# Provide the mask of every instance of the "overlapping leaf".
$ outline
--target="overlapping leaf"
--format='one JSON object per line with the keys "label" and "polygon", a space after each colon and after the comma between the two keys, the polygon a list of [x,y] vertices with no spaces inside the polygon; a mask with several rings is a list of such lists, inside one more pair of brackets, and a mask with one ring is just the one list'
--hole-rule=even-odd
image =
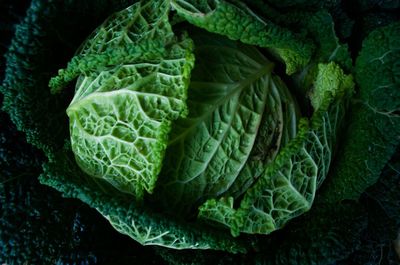
{"label": "overlapping leaf", "polygon": [[188,103],[190,115],[186,118],[178,120],[174,123],[164,165],[161,181],[156,196],[169,207],[177,211],[176,205],[185,211],[209,198],[214,198],[224,194],[234,194],[238,197],[258,178],[267,162],[273,160],[279,150],[296,132],[297,118],[296,106],[285,86],[272,72],[273,64],[254,48],[231,41],[216,35],[194,35],[196,47],[196,66],[193,71],[189,89],[190,93]]}
{"label": "overlapping leaf", "polygon": [[60,70],[59,75],[51,80],[50,84],[55,91],[66,82],[79,75],[74,98],[67,110],[70,121],[71,144],[78,164],[85,172],[94,177],[103,178],[122,191],[133,194],[139,199],[143,197],[144,190],[151,193],[160,171],[170,128],[170,121],[186,115],[187,84],[193,61],[191,41],[185,37],[180,41],[175,38],[168,20],[169,5],[167,1],[140,1],[117,13],[104,22],[83,45],[78,56],[68,66],[66,70]]}

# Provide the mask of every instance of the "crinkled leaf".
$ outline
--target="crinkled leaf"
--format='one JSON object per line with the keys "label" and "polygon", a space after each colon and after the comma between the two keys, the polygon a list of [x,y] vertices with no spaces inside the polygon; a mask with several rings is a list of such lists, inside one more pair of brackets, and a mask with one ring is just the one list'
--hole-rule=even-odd
{"label": "crinkled leaf", "polygon": [[255,256],[255,264],[260,265],[284,265],[288,264],[295,265],[322,265],[333,264],[338,260],[348,257],[352,253],[359,248],[361,242],[360,237],[367,224],[365,208],[355,202],[349,202],[341,204],[319,205],[300,218],[291,222],[289,227],[284,231],[280,231],[275,234],[271,234],[271,236],[264,245],[264,251]]}
{"label": "crinkled leaf", "polygon": [[52,2],[48,0],[33,0],[25,16],[15,28],[15,34],[6,54],[6,66],[4,79],[0,87],[0,91],[4,94],[3,109],[10,114],[12,120],[19,130],[24,132],[29,143],[48,153],[61,147],[68,134],[67,123],[65,119],[65,110],[68,105],[65,95],[52,96],[48,88],[49,80],[56,70],[70,58],[76,48],[88,34],[112,12],[119,10],[127,6],[130,1],[122,0],[111,1],[107,0],[100,0],[96,3],[88,2],[79,4],[75,1]]}
{"label": "crinkled leaf", "polygon": [[80,74],[76,87],[75,95],[67,111],[70,121],[71,145],[78,164],[86,173],[94,177],[103,178],[122,191],[133,194],[138,198],[142,198],[144,190],[150,193],[153,191],[163,160],[171,121],[186,115],[187,84],[194,59],[191,52],[192,48],[191,40],[183,36],[181,41],[174,38],[168,19],[169,5],[168,1],[140,1],[110,17],[92,34],[80,50],[80,54],[69,64],[67,70],[59,70],[59,75],[51,80],[50,85],[55,89]]}
{"label": "crinkled leaf", "polygon": [[[74,98],[67,110],[70,120],[71,142],[78,164],[89,174],[96,177],[104,178],[123,191],[135,194],[139,199],[142,195],[144,189],[151,193],[160,170],[167,143],[170,126],[170,121],[186,113],[186,79],[193,61],[187,54],[189,50],[182,45],[175,53],[169,54],[160,60],[132,62],[117,66],[109,70],[82,78],[78,83],[78,88]],[[87,94],[88,89],[95,90]]]}
{"label": "crinkled leaf", "polygon": [[174,123],[164,163],[159,185],[160,189],[156,193],[160,200],[175,211],[179,208],[186,209],[198,204],[209,198],[217,197],[224,193],[240,195],[261,173],[266,162],[272,160],[285,142],[296,133],[296,106],[287,89],[272,73],[273,64],[254,48],[228,40],[219,36],[203,34],[195,37],[196,51],[196,65],[193,71],[189,88],[190,92],[188,100],[189,116]]}
{"label": "crinkled leaf", "polygon": [[363,230],[361,238],[361,245],[358,250],[353,253],[348,259],[338,262],[338,265],[363,264],[385,264],[392,265],[399,264],[400,260],[400,256],[396,251],[396,244],[394,240],[398,238],[400,225],[400,195],[399,191],[400,187],[400,149],[398,145],[396,152],[391,159],[382,172],[378,182],[366,190],[362,195],[360,199],[361,204],[366,206],[368,226]]}
{"label": "crinkled leaf", "polygon": [[323,200],[331,202],[347,199],[357,199],[364,190],[376,182],[383,168],[390,158],[399,142],[400,127],[400,24],[399,22],[380,28],[372,32],[363,43],[363,47],[356,62],[356,81],[359,86],[358,99],[358,104],[354,105],[348,119],[349,126],[343,136],[342,148],[335,162],[335,166],[327,184],[323,188]]}
{"label": "crinkled leaf", "polygon": [[313,48],[313,45],[308,41],[303,39],[292,32],[258,16],[244,4],[237,1],[230,2],[222,0],[214,0],[210,1],[204,0],[199,1],[189,0],[175,0],[170,3],[182,17],[191,23],[210,32],[217,33],[228,37],[234,40],[239,40],[244,43],[266,48],[286,63],[286,73],[292,74],[306,65],[310,60]]}
{"label": "crinkled leaf", "polygon": [[77,51],[77,55],[71,61],[66,69],[59,70],[58,76],[52,78],[50,82],[53,92],[57,92],[67,83],[82,74],[86,74],[91,72],[100,71],[107,66],[111,66],[133,61],[138,58],[147,59],[152,59],[160,57],[165,44],[169,42],[173,39],[174,35],[168,20],[168,16],[170,8],[169,2],[165,0],[155,0],[151,1],[140,1],[122,10],[111,15],[90,35]]}
{"label": "crinkled leaf", "polygon": [[352,67],[352,62],[349,50],[347,44],[341,43],[336,35],[335,26],[332,15],[323,9],[317,12],[301,12],[295,11],[287,14],[281,15],[280,19],[283,23],[287,16],[289,16],[291,20],[290,25],[297,28],[305,33],[308,37],[314,41],[316,48],[310,63],[297,74],[293,75],[294,82],[297,90],[305,97],[309,94],[309,89],[316,77],[318,72],[318,63],[325,63],[334,62],[337,64],[346,72],[350,72]]}
{"label": "crinkled leaf", "polygon": [[[183,223],[173,218],[169,218],[150,211],[142,206],[133,201],[131,196],[119,192],[105,181],[91,177],[82,172],[75,162],[72,154],[68,151],[62,150],[56,154],[53,160],[44,165],[44,172],[40,178],[41,183],[48,185],[63,193],[63,197],[78,198],[101,213],[111,224],[116,230],[129,236],[143,245],[155,245],[178,249],[217,249],[235,253],[245,251],[244,243],[236,240],[232,240],[230,236],[216,230],[206,228],[195,224]],[[70,149],[67,145],[66,150]]]}
{"label": "crinkled leaf", "polygon": [[232,204],[227,203],[230,198],[223,198],[219,201],[210,200],[200,207],[200,217],[214,221],[230,227],[232,234],[237,235],[241,232],[250,233],[267,234],[282,227],[285,223],[310,209],[317,189],[328,174],[337,133],[344,116],[344,112],[349,98],[352,92],[353,84],[351,76],[345,76],[343,72],[334,62],[326,65],[320,64],[318,75],[314,85],[315,94],[321,95],[318,99],[319,105],[309,124],[305,120],[300,126],[298,135],[281,150],[275,160],[267,166],[265,172],[256,183],[256,184],[247,191],[238,209],[232,209]]}

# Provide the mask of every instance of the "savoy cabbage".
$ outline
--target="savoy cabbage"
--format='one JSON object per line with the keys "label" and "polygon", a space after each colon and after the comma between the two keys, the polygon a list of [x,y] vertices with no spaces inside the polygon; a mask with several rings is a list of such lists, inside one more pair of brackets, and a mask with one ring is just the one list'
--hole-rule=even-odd
{"label": "savoy cabbage", "polygon": [[[266,47],[285,63],[287,74],[304,65],[310,60],[309,44],[300,45],[293,33],[255,18],[248,10],[224,1],[215,4],[159,1],[143,2],[139,1],[107,19],[82,45],[70,65],[49,83],[55,93],[70,79],[78,77],[75,94],[67,110],[70,123],[71,147],[83,178],[92,178],[104,180],[128,198],[133,201],[144,201],[144,192],[154,194],[147,199],[182,219],[191,217],[199,206],[199,218],[206,222],[215,222],[228,227],[234,237],[241,232],[251,234],[267,234],[282,227],[288,220],[310,210],[317,189],[326,177],[334,150],[334,143],[343,118],[348,99],[352,95],[353,82],[336,63],[317,64],[310,78],[314,79],[309,92],[310,103],[314,112],[310,118],[301,120],[297,105],[290,92],[273,71],[273,65],[258,49],[231,40]],[[191,239],[179,234],[137,222],[134,218],[117,216],[110,217],[103,213],[118,230],[145,244],[154,244],[176,248],[211,248],[210,243]],[[193,30],[188,24],[183,30],[180,23],[172,26],[168,20],[171,8],[195,25],[229,38]],[[269,40],[278,31],[283,38],[275,44]],[[239,24],[227,16],[239,16],[246,21]],[[45,182],[49,184],[53,181],[50,168]],[[241,250],[229,245],[228,250],[235,252]],[[135,209],[140,207],[133,202],[130,208]],[[103,190],[104,183],[98,183]]]}
{"label": "savoy cabbage", "polygon": [[[396,150],[400,136],[398,67],[400,24],[396,22],[373,31],[364,42],[354,66],[348,45],[337,37],[332,13],[333,3],[263,3],[259,1],[213,1],[153,0],[110,3],[111,8],[93,12],[93,20],[100,21],[96,16],[109,17],[90,34],[96,23],[80,30],[81,37],[60,36],[58,31],[76,27],[78,21],[62,22],[50,12],[76,12],[73,1],[55,5],[42,1],[33,1],[26,20],[19,27],[8,54],[8,68],[1,90],[4,94],[4,107],[18,128],[26,133],[28,141],[47,155],[39,181],[60,191],[64,197],[78,198],[101,213],[116,230],[142,244],[165,247],[156,250],[168,261],[185,264],[185,251],[180,261],[173,250],[193,249],[195,254],[189,254],[197,263],[208,262],[201,252],[208,249],[222,251],[221,260],[233,262],[229,253],[256,253],[235,257],[235,262],[262,264],[310,264],[321,261],[325,264],[347,257],[363,243],[360,235],[367,227],[367,210],[359,205],[360,195],[378,179],[385,165]],[[40,54],[58,52],[49,48],[66,39],[74,39],[71,45],[76,55],[67,54],[54,63],[42,63]],[[18,57],[18,47],[28,47],[35,38],[41,43],[31,51],[35,56],[24,61]],[[50,21],[56,22],[45,35],[38,29]],[[69,59],[68,65],[50,78]],[[82,11],[76,15],[83,17],[87,14]],[[32,83],[25,86],[27,76]]]}

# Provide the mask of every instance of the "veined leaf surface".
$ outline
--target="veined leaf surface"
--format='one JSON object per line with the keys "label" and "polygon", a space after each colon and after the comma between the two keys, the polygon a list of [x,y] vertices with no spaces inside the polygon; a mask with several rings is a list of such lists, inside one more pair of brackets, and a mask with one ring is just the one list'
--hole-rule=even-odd
{"label": "veined leaf surface", "polygon": [[187,118],[179,119],[174,123],[159,184],[160,190],[155,193],[169,204],[178,205],[172,209],[186,211],[207,199],[218,197],[226,193],[240,196],[263,171],[266,162],[274,158],[282,143],[295,134],[296,126],[296,109],[295,104],[285,86],[272,72],[273,64],[268,60],[255,48],[214,35],[200,34],[194,37],[196,47],[195,54],[197,59],[190,82],[188,104],[189,114]]}
{"label": "veined leaf surface", "polygon": [[113,15],[100,26],[79,49],[80,53],[73,59],[65,70],[60,70],[59,75],[51,80],[50,84],[55,92],[67,82],[79,76],[74,97],[67,111],[70,121],[71,145],[78,164],[86,173],[94,177],[103,178],[121,191],[133,194],[140,200],[145,190],[150,193],[153,191],[162,163],[167,143],[172,121],[187,114],[186,102],[188,81],[194,59],[192,53],[192,42],[187,36],[175,37],[168,20],[169,1],[159,1],[140,1]]}

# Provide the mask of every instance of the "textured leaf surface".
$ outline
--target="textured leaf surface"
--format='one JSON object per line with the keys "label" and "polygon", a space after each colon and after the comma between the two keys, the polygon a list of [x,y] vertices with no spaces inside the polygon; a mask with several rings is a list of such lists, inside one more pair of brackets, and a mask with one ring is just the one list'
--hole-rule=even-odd
{"label": "textured leaf surface", "polygon": [[[350,71],[352,64],[351,57],[348,48],[347,44],[341,43],[336,35],[335,26],[332,15],[325,11],[319,11],[312,14],[304,13],[298,17],[302,20],[302,26],[306,28],[310,36],[316,44],[316,51],[313,57],[313,60],[318,63],[327,63],[332,61],[338,64],[346,71]],[[303,19],[305,15],[308,19]]]}
{"label": "textured leaf surface", "polygon": [[336,134],[340,126],[348,99],[352,92],[353,84],[351,77],[344,75],[343,71],[335,64],[319,65],[319,73],[315,82],[314,93],[321,96],[317,99],[319,103],[309,125],[305,120],[300,126],[298,135],[286,146],[280,152],[275,161],[267,166],[265,172],[253,187],[247,191],[238,209],[232,209],[232,204],[226,203],[229,199],[223,197],[220,201],[210,200],[200,207],[200,216],[226,225],[231,228],[232,234],[237,236],[240,232],[266,234],[280,228],[289,220],[309,210],[313,202],[316,190],[325,178],[328,172],[331,161],[334,144],[336,140]]}
{"label": "textured leaf surface", "polygon": [[399,264],[400,260],[399,253],[396,253],[395,239],[398,238],[398,234],[400,226],[400,191],[400,149],[398,145],[396,152],[391,159],[391,160],[385,167],[377,183],[366,190],[360,198],[360,202],[364,205],[368,206],[367,210],[368,214],[368,227],[363,231],[361,247],[356,251],[347,259],[338,263],[339,265],[360,264],[385,264],[392,265]]}
{"label": "textured leaf surface", "polygon": [[70,121],[71,143],[77,162],[86,173],[92,176],[105,179],[120,190],[133,194],[138,198],[142,198],[144,190],[151,193],[160,171],[170,128],[170,121],[186,115],[187,85],[194,58],[191,53],[192,45],[190,40],[184,37],[179,43],[174,37],[168,21],[169,5],[167,1],[141,1],[110,17],[89,38],[83,46],[78,57],[70,63],[67,69],[59,71],[59,76],[51,80],[50,85],[55,89],[80,74],[76,87],[75,95],[67,111]]}
{"label": "textured leaf surface", "polygon": [[[85,3],[77,7],[75,1],[59,2],[55,3],[47,0],[34,0],[31,4],[24,19],[15,28],[15,33],[6,55],[6,66],[4,79],[0,87],[0,91],[4,94],[3,108],[10,116],[17,129],[24,132],[29,143],[47,152],[53,151],[63,145],[68,133],[67,124],[65,120],[65,110],[68,104],[65,99],[65,95],[52,96],[47,86],[50,76],[63,64],[70,58],[78,45],[109,13],[125,7],[129,4],[124,0],[109,1],[101,0],[97,5]],[[80,19],[64,19],[67,17],[72,17]]]}
{"label": "textured leaf surface", "polygon": [[[0,2],[1,44],[8,44],[0,47],[0,53],[3,59],[3,49],[9,48],[6,60],[1,60],[0,67],[1,81],[4,73],[3,62],[7,65],[6,79],[0,88],[0,105],[11,115],[13,120],[23,132],[18,132],[5,113],[0,110],[0,264],[117,264],[123,264],[121,261],[138,262],[146,260],[147,264],[159,264],[151,249],[143,249],[132,240],[117,233],[105,220],[99,219],[100,215],[78,200],[66,200],[55,190],[39,183],[37,177],[42,170],[40,163],[44,157],[42,152],[27,144],[27,140],[36,147],[48,151],[63,144],[68,130],[65,113],[66,103],[62,98],[66,96],[50,96],[47,84],[50,76],[71,57],[78,44],[111,12],[125,7],[130,2],[125,0],[73,1],[49,1],[45,0],[19,1],[10,1]],[[10,14],[17,24],[3,24],[7,18],[4,13]],[[11,47],[8,39],[15,30]]]}
{"label": "textured leaf surface", "polygon": [[230,2],[222,0],[214,0],[210,1],[204,0],[197,1],[191,0],[187,1],[181,0],[175,0],[170,3],[177,10],[178,14],[184,17],[189,22],[210,32],[217,33],[228,37],[234,40],[239,40],[244,43],[266,48],[285,62],[286,66],[286,73],[291,74],[302,68],[310,61],[313,45],[309,42],[297,36],[289,30],[280,27],[258,16],[245,5],[237,1]]}
{"label": "textured leaf surface", "polygon": [[400,77],[400,23],[397,22],[385,27],[380,28],[372,32],[363,43],[363,47],[356,62],[356,80],[359,86],[358,99],[358,104],[353,106],[352,111],[348,118],[350,124],[343,136],[343,147],[335,163],[337,164],[324,188],[323,195],[325,201],[338,201],[346,199],[357,199],[364,190],[376,182],[383,168],[393,153],[400,140]]}
{"label": "textured leaf surface", "polygon": [[[359,83],[374,92],[361,96],[365,89],[360,92],[361,105],[353,107],[353,114],[347,123],[355,123],[360,120],[362,124],[350,128],[358,130],[350,140],[365,144],[358,147],[354,158],[345,155],[337,161],[342,162],[349,158],[348,168],[345,173],[356,172],[352,175],[347,174],[345,184],[338,185],[328,197],[332,200],[330,204],[321,203],[313,214],[307,215],[290,225],[290,233],[279,234],[264,246],[262,242],[256,246],[264,248],[256,258],[262,264],[321,264],[333,262],[346,256],[359,247],[359,230],[365,228],[365,214],[358,203],[336,203],[343,198],[355,198],[378,177],[386,158],[379,162],[382,153],[389,157],[398,141],[400,135],[396,121],[398,116],[398,60],[397,43],[398,30],[391,28],[390,33],[375,33],[364,52],[364,61],[360,60],[357,72]],[[73,30],[66,31],[59,29],[55,18],[63,8],[69,6],[70,1],[53,6],[53,2],[35,0],[27,19],[19,30],[9,54],[9,69],[1,90],[6,93],[6,109],[11,113],[21,129],[28,132],[29,141],[48,151],[63,142],[66,134],[62,132],[63,122],[62,98],[43,93],[50,72],[54,70],[54,60],[58,62],[66,44],[74,46],[69,40],[80,39]],[[184,229],[178,233],[174,229],[181,230],[179,222],[165,217],[149,217],[154,223],[139,218],[147,218],[146,211],[113,189],[103,184],[98,192],[100,180],[85,180],[86,176],[76,168],[72,156],[68,155],[66,168],[56,169],[60,164],[52,161],[47,172],[57,178],[42,179],[65,191],[66,196],[78,197],[101,210],[118,230],[146,244],[165,245],[174,248],[175,241],[177,248],[195,248],[195,243],[211,234],[193,234]],[[118,42],[126,44],[123,34],[116,36],[106,32],[122,30],[116,25],[109,25],[93,35],[100,41],[105,40],[113,45],[114,49],[104,49],[105,46],[87,42],[81,49],[82,53],[61,76],[59,85],[82,74],[89,83],[98,72],[120,73],[114,65],[123,64],[128,57],[134,65],[140,57],[149,60],[156,58],[163,60],[169,53],[171,46],[161,47],[162,42],[151,42],[124,49],[115,48]],[[386,231],[382,226],[388,224],[390,229],[396,229],[394,218],[397,214],[395,190],[397,182],[391,180],[378,182],[384,187],[369,194],[376,205],[385,204],[380,211],[381,215],[371,224],[381,231]],[[250,182],[237,180],[225,193],[234,196],[225,198],[215,204],[216,215],[221,214],[217,219],[227,219],[225,223],[238,222],[237,227],[241,225],[241,219],[235,217],[236,211],[233,197],[239,197]],[[242,248],[236,245],[232,247],[232,239],[228,237],[221,241],[210,239],[196,246],[225,249],[235,252]],[[146,16],[153,17],[145,22],[139,16],[138,25],[145,26],[148,21],[160,26],[160,31],[154,30],[148,36],[157,35],[167,27],[156,19],[162,17],[148,11],[152,1],[146,1]],[[101,92],[115,92],[105,90],[122,80],[113,80],[104,74]],[[321,101],[325,96],[318,92],[313,94],[313,106],[319,109],[323,108]],[[322,37],[328,54],[336,44],[336,39],[326,38]],[[327,27],[328,20],[321,19],[321,28],[314,24],[321,34],[328,28],[333,33],[333,27]],[[270,140],[266,137],[254,140],[254,146]],[[246,10],[238,1],[229,1],[230,5]],[[96,91],[88,89],[86,93],[80,94],[80,100]],[[253,148],[248,158],[257,157],[263,152],[255,153]],[[351,195],[347,197],[340,193],[344,186]],[[72,168],[79,173],[62,174]],[[281,1],[282,6],[292,6],[288,1]],[[213,1],[208,1],[210,10],[214,10]],[[80,18],[78,23],[72,25],[85,27]],[[379,246],[372,254],[381,254]],[[313,139],[308,145],[318,145]],[[66,16],[64,12],[60,19],[64,21]],[[98,131],[104,132],[107,128],[99,128]],[[159,226],[165,220],[169,221],[163,226]],[[238,189],[232,188],[239,183],[246,183],[238,185]],[[388,52],[387,47],[396,47]],[[357,179],[357,174],[362,175],[362,179]],[[89,110],[94,110],[96,106],[90,106]],[[266,124],[264,118],[259,124]],[[307,128],[313,128],[312,121]],[[382,151],[389,144],[393,146]],[[312,168],[307,163],[305,169]],[[104,203],[103,199],[114,203]],[[386,215],[391,220],[386,223]],[[113,116],[122,115],[119,111]],[[322,165],[327,161],[318,161]],[[230,263],[230,256],[225,262]],[[92,187],[85,190],[81,187]],[[151,53],[143,53],[150,49]],[[43,61],[47,65],[43,69]],[[385,205],[391,200],[390,206]],[[191,262],[190,256],[186,263]],[[165,234],[167,229],[171,234]],[[175,257],[181,253],[175,252]],[[115,99],[118,104],[121,100]]]}
{"label": "textured leaf surface", "polygon": [[[116,67],[111,70],[103,71],[97,75],[83,78],[79,83],[76,95],[67,111],[70,118],[70,124],[72,147],[78,163],[90,175],[107,179],[121,190],[135,194],[141,198],[143,188],[150,192],[153,190],[161,165],[170,127],[170,120],[176,119],[186,111],[186,105],[184,100],[186,96],[186,90],[185,80],[192,62],[187,60],[185,48],[179,48],[179,52],[157,62],[140,62]],[[88,95],[83,95],[92,87],[96,88]]]}
{"label": "textured leaf surface", "polygon": [[[338,25],[334,23],[334,15],[325,10],[317,10],[313,11],[299,10],[296,9],[291,11],[275,14],[272,15],[279,25],[286,25],[291,28],[306,35],[315,45],[315,50],[309,64],[300,71],[292,76],[294,83],[294,88],[301,94],[306,98],[318,72],[318,63],[325,63],[334,62],[340,66],[346,73],[351,72],[352,66],[352,62],[349,50],[347,44],[341,42],[337,36],[336,32]],[[302,103],[300,98],[300,104],[304,105],[309,103],[304,102]]]}
{"label": "textured leaf surface", "polygon": [[[162,201],[167,202],[166,206],[177,205],[185,209],[200,203],[206,199],[220,196],[225,193],[235,193],[238,197],[261,174],[265,162],[273,159],[280,148],[282,139],[295,134],[296,120],[295,104],[291,98],[284,84],[275,79],[271,73],[273,65],[257,49],[231,41],[216,35],[201,34],[195,37],[196,54],[196,65],[193,71],[189,89],[190,93],[188,98],[189,116],[174,123],[163,167],[160,188],[156,193]],[[255,152],[256,136],[259,136],[257,146]],[[171,208],[177,212],[176,207]]]}
{"label": "textured leaf surface", "polygon": [[[264,245],[265,249],[263,253],[256,255],[254,264],[261,265],[310,265],[308,264],[322,265],[335,264],[336,261],[344,258],[360,247],[360,237],[367,224],[365,210],[362,206],[354,202],[349,203],[325,205],[313,208],[310,212],[290,224],[286,231],[280,231],[275,235],[271,234],[271,238]],[[290,240],[285,239],[290,238]]]}
{"label": "textured leaf surface", "polygon": [[168,21],[168,15],[170,8],[169,1],[161,0],[154,0],[150,1],[135,1],[136,3],[123,10],[113,14],[107,18],[105,22],[93,32],[76,52],[83,55],[101,53],[112,47],[122,46],[128,46],[134,43],[140,43],[146,40],[158,40],[158,39],[166,41],[173,38],[173,34],[170,23]]}
{"label": "textured leaf surface", "polygon": [[[241,252],[245,252],[245,248],[244,243],[233,239],[228,235],[219,231],[202,227],[195,224],[183,223],[177,220],[157,214],[146,209],[133,201],[131,196],[121,193],[104,181],[93,178],[83,173],[74,161],[72,154],[70,152],[60,151],[51,162],[45,164],[44,168],[45,172],[40,177],[41,182],[54,188],[63,193],[63,197],[78,198],[97,210],[111,223],[115,229],[124,234],[129,236],[143,245],[155,245],[178,249],[212,249],[223,250],[234,253]],[[66,149],[70,149],[67,145]]]}
{"label": "textured leaf surface", "polygon": [[109,264],[124,264],[125,261],[150,264],[160,264],[160,260],[154,257],[154,253],[151,248],[142,249],[142,246],[126,236],[117,233],[97,212],[78,200],[72,200],[63,198],[60,193],[52,188],[40,184],[37,177],[42,171],[41,164],[44,158],[40,151],[27,144],[24,134],[17,131],[6,113],[0,111],[0,122],[1,126],[0,135],[0,264]]}
{"label": "textured leaf surface", "polygon": [[161,56],[160,51],[166,43],[171,41],[174,36],[170,25],[168,21],[168,15],[170,8],[168,1],[162,0],[155,0],[153,1],[140,1],[108,17],[86,40],[77,51],[77,55],[71,61],[66,69],[59,70],[58,76],[52,78],[50,82],[53,91],[57,91],[68,82],[79,76],[79,74],[87,74],[96,70],[100,70],[106,66],[111,66],[128,62],[139,58],[146,59],[156,58]]}

